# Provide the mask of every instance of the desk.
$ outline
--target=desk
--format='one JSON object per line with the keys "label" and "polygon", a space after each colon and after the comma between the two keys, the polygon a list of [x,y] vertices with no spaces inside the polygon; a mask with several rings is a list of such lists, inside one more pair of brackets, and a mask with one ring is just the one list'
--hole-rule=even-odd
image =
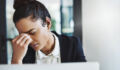
{"label": "desk", "polygon": [[41,65],[35,64],[31,64],[17,65],[16,64],[14,65],[15,64],[9,65],[0,65],[0,70],[99,70],[99,64],[96,62],[86,62],[84,63],[69,63],[55,64],[39,64]]}

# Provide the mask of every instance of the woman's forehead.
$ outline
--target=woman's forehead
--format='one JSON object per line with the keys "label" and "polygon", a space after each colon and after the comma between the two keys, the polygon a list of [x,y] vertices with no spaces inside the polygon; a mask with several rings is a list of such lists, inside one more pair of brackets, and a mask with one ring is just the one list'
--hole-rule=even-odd
{"label": "woman's forehead", "polygon": [[31,21],[33,20],[26,18],[22,18],[24,19],[19,20],[16,25],[16,29],[17,28],[19,32],[25,32],[33,28],[37,28],[39,26],[40,27],[42,23],[42,21],[41,20]]}

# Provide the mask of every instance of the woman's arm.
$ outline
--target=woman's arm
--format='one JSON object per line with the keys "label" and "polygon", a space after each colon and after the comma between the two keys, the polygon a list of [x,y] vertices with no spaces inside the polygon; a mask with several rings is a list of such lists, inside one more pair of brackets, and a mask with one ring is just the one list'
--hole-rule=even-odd
{"label": "woman's arm", "polygon": [[22,64],[22,61],[24,57],[25,56],[28,49],[28,45],[32,42],[32,40],[29,35],[25,34],[22,34],[18,36],[12,40],[12,44],[13,48],[12,46],[13,50],[13,54],[12,57],[11,64]]}

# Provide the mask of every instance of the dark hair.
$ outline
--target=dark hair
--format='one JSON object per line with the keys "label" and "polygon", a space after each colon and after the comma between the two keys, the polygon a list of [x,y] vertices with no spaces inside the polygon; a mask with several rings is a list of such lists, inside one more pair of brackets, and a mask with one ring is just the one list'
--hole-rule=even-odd
{"label": "dark hair", "polygon": [[46,7],[41,3],[35,0],[14,0],[14,6],[15,12],[13,16],[13,20],[16,25],[16,22],[23,18],[25,18],[29,16],[32,16],[32,19],[39,19],[39,18],[43,20],[44,23],[46,21],[46,17],[49,17],[51,20],[51,17]]}

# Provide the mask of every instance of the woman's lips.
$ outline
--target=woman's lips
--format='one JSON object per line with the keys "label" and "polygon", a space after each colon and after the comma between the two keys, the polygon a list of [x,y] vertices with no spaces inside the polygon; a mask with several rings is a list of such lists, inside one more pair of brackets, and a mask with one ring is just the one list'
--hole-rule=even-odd
{"label": "woman's lips", "polygon": [[34,44],[34,45],[31,46],[33,47],[38,47],[38,44]]}

